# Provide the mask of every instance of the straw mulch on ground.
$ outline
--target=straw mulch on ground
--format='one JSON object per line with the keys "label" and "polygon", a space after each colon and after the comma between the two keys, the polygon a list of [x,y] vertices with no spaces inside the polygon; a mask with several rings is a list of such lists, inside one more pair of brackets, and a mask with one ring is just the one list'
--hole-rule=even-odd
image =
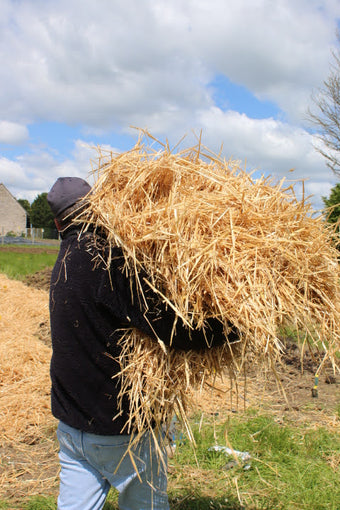
{"label": "straw mulch on ground", "polygon": [[227,335],[230,322],[241,332],[237,358],[228,344],[199,354],[175,352],[132,332],[122,342],[123,352],[121,358],[123,389],[132,399],[132,417],[140,430],[154,419],[169,419],[173,412],[179,413],[184,419],[191,391],[203,386],[206,376],[229,374],[234,379],[246,357],[267,359],[270,363],[279,358],[282,348],[278,335],[278,328],[288,322],[300,331],[302,344],[321,348],[332,363],[339,348],[340,316],[338,252],[333,240],[333,231],[326,225],[322,216],[312,217],[312,208],[306,200],[296,200],[293,187],[264,178],[256,180],[240,168],[237,162],[223,160],[200,145],[181,151],[173,151],[166,145],[161,146],[149,136],[144,145],[142,137],[133,150],[120,154],[99,154],[98,168],[94,170],[96,181],[84,219],[105,231],[110,245],[122,247],[128,268],[132,271],[140,266],[147,272],[151,285],[191,328],[204,328],[207,318],[216,317],[223,323]]}
{"label": "straw mulch on ground", "polygon": [[[41,493],[42,488],[49,488],[55,481],[57,474],[57,465],[51,461],[55,447],[54,439],[48,439],[47,430],[55,428],[54,421],[50,409],[50,390],[49,367],[51,348],[40,341],[40,324],[45,325],[49,321],[48,304],[48,295],[46,291],[29,288],[19,281],[9,280],[5,275],[0,274],[0,415],[0,449],[1,453],[0,472],[0,496],[24,496]],[[41,464],[35,465],[34,459],[37,455]]]}

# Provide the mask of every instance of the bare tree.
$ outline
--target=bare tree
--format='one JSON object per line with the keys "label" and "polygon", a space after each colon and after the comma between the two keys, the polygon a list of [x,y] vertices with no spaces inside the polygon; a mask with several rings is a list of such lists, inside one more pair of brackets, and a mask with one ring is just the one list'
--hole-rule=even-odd
{"label": "bare tree", "polygon": [[[330,73],[326,81],[324,81],[324,87],[320,89],[317,93],[312,96],[312,100],[316,107],[315,111],[309,110],[309,119],[318,127],[318,133],[317,137],[321,141],[320,145],[315,146],[316,150],[326,159],[326,164],[335,174],[340,176],[340,49],[333,52],[333,62],[330,69]],[[337,37],[340,44],[340,36],[338,32]]]}

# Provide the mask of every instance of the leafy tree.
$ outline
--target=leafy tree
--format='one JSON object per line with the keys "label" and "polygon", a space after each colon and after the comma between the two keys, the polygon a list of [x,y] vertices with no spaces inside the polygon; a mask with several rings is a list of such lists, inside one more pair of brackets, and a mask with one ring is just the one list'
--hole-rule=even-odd
{"label": "leafy tree", "polygon": [[329,198],[325,197],[322,197],[324,203],[327,208],[331,208],[330,213],[329,211],[328,221],[331,223],[336,223],[340,218],[340,183],[337,183],[331,190]]}
{"label": "leafy tree", "polygon": [[31,208],[31,206],[28,200],[26,199],[17,199],[18,203],[26,210],[27,216],[26,227],[29,228],[30,226]]}
{"label": "leafy tree", "polygon": [[30,214],[31,206],[28,200],[26,199],[18,199],[17,201],[19,202],[21,206],[25,209],[28,214]]}
{"label": "leafy tree", "polygon": [[31,220],[33,227],[39,228],[43,228],[54,229],[54,217],[47,201],[47,193],[45,192],[38,195],[32,203],[31,206]]}
{"label": "leafy tree", "polygon": [[[316,150],[326,159],[326,164],[335,174],[340,175],[340,48],[333,52],[333,62],[330,69],[330,73],[328,77],[324,82],[324,86],[311,98],[316,107],[315,111],[309,111],[309,117],[312,122],[318,129],[318,137],[321,142],[321,146],[315,146]],[[338,32],[337,37],[340,45],[340,35]]]}

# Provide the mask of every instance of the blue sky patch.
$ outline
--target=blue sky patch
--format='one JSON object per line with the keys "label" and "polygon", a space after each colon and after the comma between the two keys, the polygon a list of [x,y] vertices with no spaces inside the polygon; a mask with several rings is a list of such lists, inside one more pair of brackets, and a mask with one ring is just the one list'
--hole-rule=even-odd
{"label": "blue sky patch", "polygon": [[225,76],[223,75],[217,75],[209,84],[209,88],[213,90],[213,98],[215,105],[224,111],[231,110],[246,114],[248,117],[260,119],[271,117],[277,118],[277,117],[282,115],[281,110],[273,103],[269,101],[261,101],[245,87],[234,83]]}
{"label": "blue sky patch", "polygon": [[42,123],[36,123],[29,126],[30,139],[29,144],[36,146],[48,147],[61,154],[63,159],[71,156],[74,149],[74,142],[79,139],[90,144],[98,145],[102,146],[106,144],[111,146],[114,142],[115,147],[123,151],[131,149],[137,140],[137,131],[135,140],[127,134],[111,133],[99,134],[89,133],[81,126],[71,126],[64,123],[52,122],[46,122]]}

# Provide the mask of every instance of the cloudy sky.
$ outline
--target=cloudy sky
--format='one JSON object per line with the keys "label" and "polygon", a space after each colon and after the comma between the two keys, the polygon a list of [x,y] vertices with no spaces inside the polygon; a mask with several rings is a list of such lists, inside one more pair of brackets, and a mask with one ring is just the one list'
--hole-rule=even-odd
{"label": "cloudy sky", "polygon": [[131,126],[146,128],[159,139],[175,144],[186,134],[182,147],[193,145],[192,133],[202,133],[203,142],[212,150],[218,151],[222,144],[225,157],[239,160],[247,169],[291,180],[306,180],[305,187],[316,209],[322,207],[322,198],[337,181],[313,146],[313,130],[306,117],[312,95],[328,76],[340,18],[340,0],[0,0],[0,179],[16,198],[27,198],[30,202],[40,193],[48,190],[58,176],[74,175],[88,178],[97,145],[124,151],[136,144],[137,133]]}

